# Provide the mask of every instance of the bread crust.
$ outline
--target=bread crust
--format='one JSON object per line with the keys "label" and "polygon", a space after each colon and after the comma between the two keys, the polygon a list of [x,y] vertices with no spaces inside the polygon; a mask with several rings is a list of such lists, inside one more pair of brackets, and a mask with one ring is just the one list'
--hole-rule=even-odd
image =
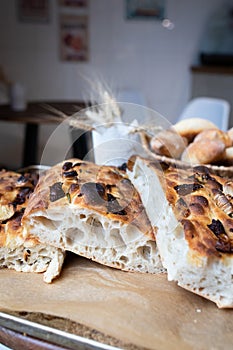
{"label": "bread crust", "polygon": [[[0,173],[0,227],[2,235],[0,237],[0,247],[6,247],[17,239],[24,240],[22,234],[21,219],[28,202],[29,196],[33,192],[34,188],[34,184],[30,179],[15,172],[2,170]],[[37,238],[31,237],[31,241],[35,244],[39,243]]]}
{"label": "bread crust", "polygon": [[212,164],[216,163],[224,158],[225,146],[224,142],[220,140],[204,140],[204,139],[192,143],[186,148],[181,157],[182,161],[190,163],[194,165],[201,164]]}
{"label": "bread crust", "polygon": [[168,170],[166,174],[167,180],[166,196],[173,207],[176,216],[184,229],[186,239],[191,249],[196,251],[200,254],[209,257],[214,255],[220,258],[227,254],[233,254],[233,201],[231,197],[224,193],[224,184],[229,181],[210,173],[208,169],[204,167],[194,167],[191,171],[183,170],[179,171],[177,177],[177,171],[173,169]]}
{"label": "bread crust", "polygon": [[208,141],[206,140],[213,141],[219,141],[224,143],[225,145],[225,147],[229,147],[232,145],[232,141],[228,133],[223,131],[219,129],[208,129],[199,133],[195,138],[193,142]]}
{"label": "bread crust", "polygon": [[232,142],[232,146],[233,144],[233,127],[231,128],[227,131],[227,133],[230,138]]}
{"label": "bread crust", "polygon": [[232,166],[233,164],[233,146],[231,147],[229,147],[225,149],[223,161],[224,165],[228,166]]}
{"label": "bread crust", "polygon": [[127,271],[131,271],[155,273],[160,273],[165,271],[162,265],[156,244],[154,227],[152,227],[147,215],[139,194],[130,181],[126,173],[126,163],[119,167],[107,166],[101,166],[77,159],[70,159],[54,166],[40,179],[24,214],[23,221],[24,225],[43,242],[93,260],[102,264]]}
{"label": "bread crust", "polygon": [[[147,216],[139,195],[127,177],[126,172],[116,167],[104,166],[100,166],[93,163],[84,161],[77,159],[70,159],[58,164],[48,171],[40,180],[35,190],[25,211],[24,220],[26,220],[29,215],[35,211],[42,211],[59,205],[61,209],[68,204],[80,208],[86,208],[99,213],[104,216],[113,220],[118,220],[126,224],[131,223],[140,229],[150,239],[155,240],[154,233]],[[60,184],[61,197],[51,198],[51,194],[56,184]]]}
{"label": "bread crust", "polygon": [[[163,264],[167,271],[169,280],[176,280],[180,286],[215,302],[221,308],[233,308],[233,289],[232,282],[233,260],[233,180],[220,177],[214,174],[205,166],[198,166],[187,169],[178,169],[171,165],[163,166],[157,162],[136,157],[131,165],[132,171],[131,179],[135,185],[140,184],[133,174],[146,174],[156,184],[158,193],[153,195],[150,204],[146,205],[145,187],[138,188],[149,217],[152,223],[156,223],[155,216],[161,206],[163,206],[162,219],[157,221],[158,230],[156,236],[156,240]],[[159,206],[156,202],[155,198],[160,199]],[[154,203],[154,207],[150,205]]]}
{"label": "bread crust", "polygon": [[179,136],[176,131],[172,128],[171,129],[165,130],[160,132],[151,139],[150,144],[152,151],[159,155],[165,156],[177,159],[179,159],[182,153],[184,152],[185,148],[188,144],[188,140],[184,137]]}
{"label": "bread crust", "polygon": [[8,267],[17,271],[30,272],[45,272],[44,277],[44,281],[49,283],[60,273],[64,258],[64,252],[53,247],[49,247],[42,244],[37,237],[33,236],[30,232],[26,232],[24,227],[22,224],[22,218],[30,196],[33,192],[38,178],[35,174],[24,174],[24,175],[11,171],[2,170],[0,173],[0,252],[1,256],[0,263],[0,267]]}
{"label": "bread crust", "polygon": [[211,122],[205,119],[199,118],[187,118],[189,119],[184,119],[178,122],[174,125],[174,128],[178,134],[182,136],[187,138],[189,142],[192,142],[196,135],[197,135],[201,132],[208,129],[217,129],[217,126]]}

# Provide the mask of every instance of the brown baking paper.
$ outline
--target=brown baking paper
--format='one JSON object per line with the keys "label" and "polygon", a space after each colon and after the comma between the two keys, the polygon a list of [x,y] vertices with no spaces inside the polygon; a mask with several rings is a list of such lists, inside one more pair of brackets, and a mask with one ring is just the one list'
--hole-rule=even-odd
{"label": "brown baking paper", "polygon": [[124,272],[106,267],[79,257],[68,257],[61,276],[50,285],[44,283],[41,274],[19,273],[5,269],[0,271],[0,309],[34,312],[40,312],[70,319],[93,328],[127,343],[132,343],[140,347],[146,347],[152,349],[231,349],[233,342],[233,310],[221,310],[213,303],[180,288],[173,283],[166,280],[166,275],[156,275]]}

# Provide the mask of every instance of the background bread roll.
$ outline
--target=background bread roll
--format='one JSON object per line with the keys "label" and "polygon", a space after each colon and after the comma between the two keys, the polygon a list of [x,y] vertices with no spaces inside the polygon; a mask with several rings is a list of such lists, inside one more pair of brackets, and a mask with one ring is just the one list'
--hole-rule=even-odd
{"label": "background bread roll", "polygon": [[[227,199],[227,194],[232,193],[231,181],[210,173],[206,167],[190,167],[186,169],[181,169],[171,166],[166,169],[161,169],[152,161],[136,157],[132,170],[128,171],[130,179],[139,192],[152,226],[158,227],[156,239],[162,261],[167,270],[168,280],[177,281],[180,286],[213,301],[220,307],[233,307],[232,279],[233,261],[232,249],[233,245],[232,236],[233,220],[231,216],[232,210],[232,200]],[[161,211],[161,219],[158,220],[158,216]],[[156,190],[151,189],[153,185]]]}
{"label": "background bread roll", "polygon": [[192,164],[210,164],[215,163],[222,159],[223,159],[225,150],[225,144],[221,141],[206,140],[206,141],[202,140],[204,141],[195,142],[191,143],[182,154],[181,160]]}
{"label": "background bread roll", "polygon": [[224,156],[224,165],[230,166],[233,165],[233,147],[229,147],[225,149]]}
{"label": "background bread roll", "polygon": [[232,141],[230,137],[227,132],[225,132],[219,129],[208,129],[201,132],[195,137],[194,142],[204,141],[206,140],[221,141],[226,145],[224,146],[229,147],[232,145]]}
{"label": "background bread roll", "polygon": [[185,119],[180,121],[174,125],[174,128],[178,134],[182,136],[187,138],[190,143],[195,137],[197,135],[201,132],[208,129],[218,129],[216,125],[209,121],[205,119],[199,118],[188,118],[190,119]]}
{"label": "background bread roll", "polygon": [[232,146],[233,144],[233,127],[231,128],[227,131],[227,133],[230,138],[232,142]]}
{"label": "background bread roll", "polygon": [[179,159],[188,144],[188,140],[186,138],[182,137],[175,132],[174,130],[170,129],[169,130],[165,130],[160,132],[155,136],[151,139],[150,146],[153,152],[154,152],[159,155],[165,156],[177,159]]}

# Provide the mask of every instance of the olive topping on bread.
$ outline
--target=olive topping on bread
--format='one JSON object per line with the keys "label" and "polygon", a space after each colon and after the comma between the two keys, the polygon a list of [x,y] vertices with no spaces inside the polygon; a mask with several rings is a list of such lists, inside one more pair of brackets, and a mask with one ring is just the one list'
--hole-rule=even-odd
{"label": "olive topping on bread", "polygon": [[22,224],[22,218],[30,196],[33,193],[38,177],[32,174],[28,174],[20,175],[14,171],[0,171],[0,268],[6,267],[17,271],[28,272],[44,272],[44,281],[50,283],[54,278],[58,276],[61,270],[64,258],[64,252],[60,249],[50,246],[44,244],[39,241],[38,237],[34,237],[30,232],[25,230],[25,228]]}
{"label": "olive topping on bread", "polygon": [[162,170],[156,162],[136,157],[134,164],[128,172],[129,177],[139,192],[152,225],[157,225],[156,239],[162,262],[168,273],[168,279],[177,281],[179,285],[215,302],[220,307],[233,307],[233,286],[232,282],[233,264],[233,200],[232,181],[218,176],[210,172],[206,167],[202,166],[186,169],[179,169],[171,165],[166,169]]}
{"label": "olive topping on bread", "polygon": [[41,178],[29,202],[23,218],[23,222],[26,228],[46,244],[53,245],[91,259],[103,264],[129,271],[150,272],[155,273],[163,271],[155,240],[154,229],[151,225],[139,195],[126,174],[125,167],[100,166],[93,163],[74,159],[70,159],[54,166]]}

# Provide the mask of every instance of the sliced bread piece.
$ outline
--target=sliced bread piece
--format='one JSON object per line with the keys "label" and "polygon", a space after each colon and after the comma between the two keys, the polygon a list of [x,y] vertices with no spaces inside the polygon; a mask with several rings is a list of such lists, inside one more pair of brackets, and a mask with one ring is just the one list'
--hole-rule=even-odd
{"label": "sliced bread piece", "polygon": [[21,272],[44,272],[44,281],[49,283],[60,274],[65,255],[63,250],[41,243],[38,238],[32,236],[30,232],[27,232],[25,238],[25,232],[21,222],[24,211],[27,205],[30,194],[33,192],[35,183],[30,174],[24,176],[15,172],[2,170],[0,173],[0,268],[6,267]]}
{"label": "sliced bread piece", "polygon": [[99,166],[95,164],[77,159],[71,159],[58,164],[50,169],[40,180],[33,194],[30,198],[29,203],[23,218],[23,222],[29,232],[38,237],[40,241],[80,255],[106,265],[129,271],[149,272],[154,273],[164,271],[161,263],[156,244],[154,233],[138,193],[129,180],[123,168],[104,166]]}
{"label": "sliced bread piece", "polygon": [[210,173],[206,167],[202,166],[186,169],[178,169],[173,166],[143,159],[139,157],[129,160],[128,175],[132,182],[139,192],[152,225],[158,228],[156,235],[156,240],[163,264],[167,271],[169,280],[177,281],[180,286],[215,302],[220,308],[233,307],[233,201],[233,181],[219,177]]}

